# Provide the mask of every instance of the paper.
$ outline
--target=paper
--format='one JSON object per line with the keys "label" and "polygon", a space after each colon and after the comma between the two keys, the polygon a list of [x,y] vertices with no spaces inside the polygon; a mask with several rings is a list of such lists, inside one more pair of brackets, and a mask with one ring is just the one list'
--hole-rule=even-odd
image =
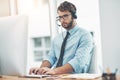
{"label": "paper", "polygon": [[71,74],[61,77],[64,78],[73,78],[86,79],[93,79],[101,77],[101,74],[92,74],[85,73],[81,74]]}

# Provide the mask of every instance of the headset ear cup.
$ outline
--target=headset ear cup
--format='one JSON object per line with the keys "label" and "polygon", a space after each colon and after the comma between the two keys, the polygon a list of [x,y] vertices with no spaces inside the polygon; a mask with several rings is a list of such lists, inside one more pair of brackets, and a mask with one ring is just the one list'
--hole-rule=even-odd
{"label": "headset ear cup", "polygon": [[77,15],[75,14],[74,13],[74,18],[77,19]]}
{"label": "headset ear cup", "polygon": [[72,15],[74,19],[77,19],[77,15],[75,13]]}

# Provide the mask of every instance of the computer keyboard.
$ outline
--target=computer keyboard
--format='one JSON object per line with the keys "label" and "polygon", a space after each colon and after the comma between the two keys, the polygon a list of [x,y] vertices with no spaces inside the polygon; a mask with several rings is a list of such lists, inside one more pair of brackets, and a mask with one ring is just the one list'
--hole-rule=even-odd
{"label": "computer keyboard", "polygon": [[39,78],[50,77],[52,75],[37,75],[31,74],[33,75],[26,75],[23,77],[32,78]]}

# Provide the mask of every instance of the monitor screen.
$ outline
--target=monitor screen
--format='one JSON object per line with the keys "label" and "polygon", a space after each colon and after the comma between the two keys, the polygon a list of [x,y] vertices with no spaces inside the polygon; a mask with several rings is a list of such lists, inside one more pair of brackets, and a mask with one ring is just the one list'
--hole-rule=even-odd
{"label": "monitor screen", "polygon": [[24,15],[16,15],[16,16],[0,17],[0,75],[24,75],[26,70],[27,58],[27,47],[28,31],[27,27],[28,25],[28,17]]}

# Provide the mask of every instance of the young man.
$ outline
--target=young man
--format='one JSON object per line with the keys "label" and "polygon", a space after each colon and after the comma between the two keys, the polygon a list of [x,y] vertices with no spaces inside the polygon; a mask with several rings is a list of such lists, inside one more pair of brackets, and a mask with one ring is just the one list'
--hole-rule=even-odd
{"label": "young man", "polygon": [[[69,2],[65,1],[62,3],[61,3],[57,10],[57,12],[59,16],[57,18],[61,24],[62,27],[66,29],[67,30],[63,32],[55,37],[52,43],[51,49],[48,55],[43,61],[41,66],[37,68],[31,68],[30,70],[30,74],[34,73],[35,74],[48,74],[52,75],[57,74],[76,73],[80,73],[87,72],[88,68],[89,68],[91,56],[91,52],[93,48],[93,42],[91,34],[87,31],[79,27],[76,22],[77,17],[76,14],[76,9],[75,5]],[[67,35],[63,37],[62,35]]]}

